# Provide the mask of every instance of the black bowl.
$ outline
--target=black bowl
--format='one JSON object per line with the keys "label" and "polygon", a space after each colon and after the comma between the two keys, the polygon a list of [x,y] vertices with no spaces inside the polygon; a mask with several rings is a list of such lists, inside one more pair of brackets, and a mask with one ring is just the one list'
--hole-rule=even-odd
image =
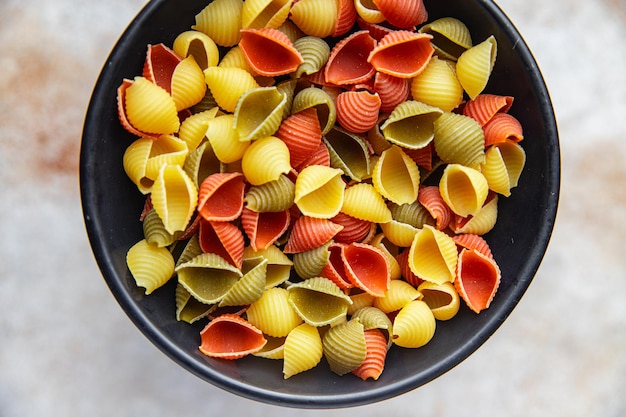
{"label": "black bowl", "polygon": [[560,183],[560,157],[558,133],[549,95],[536,62],[520,34],[502,11],[490,0],[470,0],[424,1],[431,19],[447,16],[457,17],[469,27],[475,43],[494,34],[498,43],[497,61],[486,92],[516,97],[511,113],[520,120],[524,128],[527,163],[518,186],[509,198],[500,198],[499,219],[495,227],[486,237],[502,270],[502,282],[490,308],[477,315],[463,306],[455,319],[438,323],[434,338],[424,348],[404,349],[395,346],[390,350],[384,372],[378,380],[365,382],[351,376],[340,377],[332,373],[324,361],[314,369],[284,381],[281,362],[253,357],[232,361],[210,359],[198,351],[199,332],[204,324],[188,325],[175,320],[174,281],[147,297],[135,283],[125,263],[125,255],[130,246],[142,238],[142,227],[138,219],[144,200],[125,174],[122,165],[122,154],[134,138],[120,126],[116,110],[116,90],[123,78],[132,78],[140,73],[148,44],[163,42],[170,46],[177,34],[190,28],[196,14],[209,2],[183,2],[175,0],[154,0],[145,7],[122,35],[105,64],[95,87],[86,117],[81,147],[80,182],[85,224],[95,257],[107,284],[124,311],[149,340],[173,360],[199,377],[221,388],[244,397],[279,405],[308,408],[326,408],[355,406],[387,399],[414,389],[438,377],[464,360],[485,342],[506,319],[521,298],[534,277],[546,250],[555,221]]}

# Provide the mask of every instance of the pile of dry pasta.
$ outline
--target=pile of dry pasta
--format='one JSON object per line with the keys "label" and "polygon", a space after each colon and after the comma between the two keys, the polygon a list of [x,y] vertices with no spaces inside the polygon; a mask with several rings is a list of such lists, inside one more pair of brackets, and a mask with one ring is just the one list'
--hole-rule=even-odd
{"label": "pile of dry pasta", "polygon": [[310,369],[325,359],[334,373],[377,379],[382,373],[388,348],[420,348],[433,337],[437,320],[449,320],[457,314],[462,299],[476,314],[490,305],[502,275],[483,236],[496,224],[498,196],[509,196],[526,164],[521,123],[508,113],[514,97],[484,93],[496,60],[497,46],[494,36],[473,42],[466,24],[450,16],[430,21],[422,0],[215,0],[194,17],[196,24],[176,38],[173,45],[148,45],[142,76],[124,80],[117,91],[120,123],[138,138],[129,145],[122,160],[126,173],[147,200],[141,217],[145,237],[129,249],[126,262],[138,286],[148,294],[176,278],[176,317],[181,322],[209,321],[200,334],[200,351],[213,358],[235,359],[248,355],[283,360],[284,379]]}

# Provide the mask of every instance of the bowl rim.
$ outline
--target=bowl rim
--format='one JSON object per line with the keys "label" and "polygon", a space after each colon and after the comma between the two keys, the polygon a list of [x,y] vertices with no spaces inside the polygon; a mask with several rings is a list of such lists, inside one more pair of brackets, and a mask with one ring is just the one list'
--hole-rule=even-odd
{"label": "bowl rim", "polygon": [[[106,69],[133,35],[140,23],[148,20],[167,0],[153,0],[143,7],[122,34],[111,51],[98,78],[87,109],[83,130],[80,155],[79,182],[84,221],[90,244],[97,264],[109,289],[125,313],[140,331],[162,352],[191,373],[221,389],[243,397],[269,404],[298,408],[340,408],[363,405],[388,399],[411,391],[442,375],[466,359],[490,338],[511,313],[517,303],[506,303],[490,308],[498,309],[486,324],[452,355],[417,375],[370,390],[358,393],[312,397],[278,392],[250,386],[244,382],[225,376],[208,366],[200,366],[185,351],[163,335],[138,306],[132,297],[115,277],[116,273],[104,244],[98,237],[105,232],[94,214],[94,208],[98,191],[89,180],[88,162],[94,162],[88,153],[85,144],[91,126],[98,118],[101,108],[96,105],[102,101],[97,99],[110,92],[104,90],[103,84],[107,77]],[[536,89],[549,146],[553,147],[548,154],[548,165],[545,216],[537,231],[537,243],[533,248],[532,262],[525,264],[511,290],[511,296],[519,300],[528,288],[545,255],[556,219],[560,189],[561,165],[557,123],[549,94],[540,70],[530,50],[518,30],[499,6],[490,0],[475,0],[506,33],[515,37],[515,46],[517,53],[524,64]]]}

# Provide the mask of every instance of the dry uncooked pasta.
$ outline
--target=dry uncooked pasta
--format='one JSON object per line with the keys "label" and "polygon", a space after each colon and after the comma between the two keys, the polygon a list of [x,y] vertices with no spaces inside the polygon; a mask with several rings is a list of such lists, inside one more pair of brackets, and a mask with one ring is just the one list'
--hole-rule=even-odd
{"label": "dry uncooked pasta", "polygon": [[436,336],[437,321],[451,320],[462,307],[477,313],[489,307],[500,284],[501,272],[486,240],[481,237],[495,225],[499,197],[508,197],[519,182],[525,163],[522,125],[509,111],[515,98],[489,94],[489,79],[497,58],[497,41],[493,35],[475,45],[464,22],[450,16],[430,21],[422,0],[391,1],[311,0],[215,0],[195,16],[195,24],[177,37],[172,45],[148,45],[145,65],[135,78],[122,80],[117,92],[120,124],[134,136],[121,161],[129,178],[147,199],[141,218],[145,235],[127,251],[127,265],[136,282],[148,295],[175,278],[176,319],[182,323],[207,322],[197,339],[200,352],[227,361],[253,354],[261,360],[283,360],[283,378],[293,378],[325,361],[333,373],[377,380],[383,374],[388,349],[419,348]]}

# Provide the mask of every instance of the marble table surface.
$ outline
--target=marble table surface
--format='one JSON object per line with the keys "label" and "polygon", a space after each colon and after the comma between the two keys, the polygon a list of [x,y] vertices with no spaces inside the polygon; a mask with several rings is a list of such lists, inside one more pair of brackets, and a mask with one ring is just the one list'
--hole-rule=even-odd
{"label": "marble table surface", "polygon": [[[352,410],[304,411],[275,407],[236,397],[206,383],[182,369],[155,348],[129,321],[109,292],[94,261],[82,220],[77,173],[82,125],[93,85],[115,40],[143,5],[144,0],[110,0],[105,2],[14,0],[0,1],[0,277],[0,417],[92,416],[189,416],[194,415],[263,416],[351,415]],[[394,399],[358,408],[360,416],[475,416],[480,415],[617,417],[626,415],[626,262],[623,239],[626,234],[626,39],[626,1],[536,0],[501,0],[497,2],[513,20],[533,52],[546,79],[558,119],[562,157],[562,184],[559,214],[549,249],[531,287],[505,324],[472,356],[445,375],[418,389]]]}

